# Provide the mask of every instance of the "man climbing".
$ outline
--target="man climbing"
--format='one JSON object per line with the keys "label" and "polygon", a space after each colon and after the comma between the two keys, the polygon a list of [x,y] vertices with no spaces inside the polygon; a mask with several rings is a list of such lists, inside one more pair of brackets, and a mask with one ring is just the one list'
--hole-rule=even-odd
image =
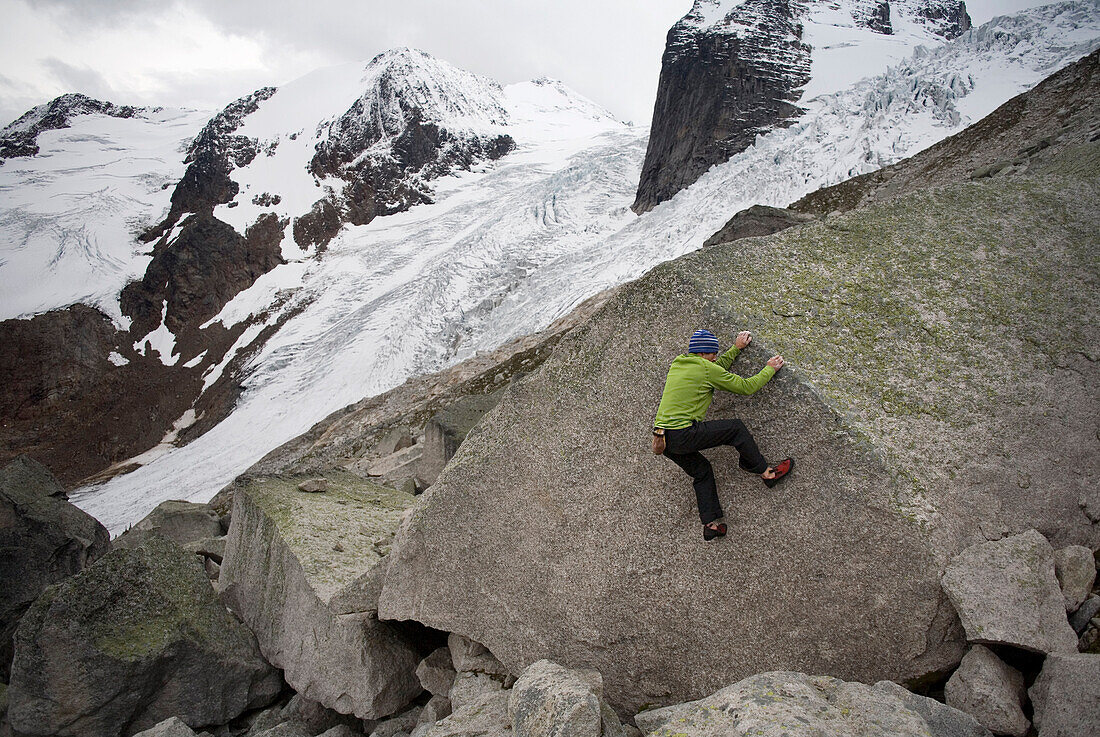
{"label": "man climbing", "polygon": [[783,356],[773,356],[759,373],[749,379],[727,372],[731,364],[752,339],[751,333],[744,331],[738,334],[733,346],[719,357],[717,336],[706,330],[697,330],[690,338],[688,352],[677,357],[670,366],[654,424],[653,452],[667,456],[692,477],[705,541],[726,535],[726,524],[717,522],[723,515],[711,463],[698,451],[722,445],[733,445],[740,455],[739,465],[742,470],[760,475],[767,487],[774,487],[790,473],[794,465],[794,458],[787,458],[772,466],[765,461],[745,424],[737,419],[703,421],[715,388],[749,396],[762,388],[784,364]]}

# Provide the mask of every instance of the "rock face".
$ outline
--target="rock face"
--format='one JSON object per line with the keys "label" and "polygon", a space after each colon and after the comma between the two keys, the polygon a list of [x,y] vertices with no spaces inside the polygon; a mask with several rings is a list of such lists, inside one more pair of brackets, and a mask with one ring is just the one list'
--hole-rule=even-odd
{"label": "rock face", "polygon": [[945,570],[942,581],[944,590],[955,606],[970,641],[984,643],[1002,643],[1041,653],[1071,653],[1077,650],[1077,638],[1065,616],[1064,600],[1054,573],[1054,552],[1047,540],[1036,531],[1032,530],[1014,536],[973,546],[960,553]]}
{"label": "rock face", "polygon": [[[803,20],[814,4],[795,0],[696,0],[690,12],[674,25],[668,33],[652,121],[650,139],[633,210],[642,214],[696,181],[711,166],[725,161],[753,144],[757,135],[791,123],[803,112],[796,104],[810,79],[812,48],[803,41]],[[971,26],[964,3],[957,0],[849,0],[831,4],[833,10],[851,15],[851,23],[881,34],[893,34],[892,11],[944,38],[954,38]]]}
{"label": "rock face", "polygon": [[12,638],[19,620],[27,609],[46,587],[77,573],[108,551],[109,535],[106,529],[93,518],[68,502],[62,487],[44,466],[23,456],[0,469],[0,606],[0,681],[7,681],[12,657]]}
{"label": "rock face", "polygon": [[[759,133],[797,116],[800,111],[793,103],[800,97],[797,91],[809,81],[810,49],[800,41],[802,29],[797,17],[797,2],[752,0],[744,3],[721,3],[714,0],[697,0],[689,13],[672,27],[668,34],[651,127],[650,139],[633,210],[642,214],[696,180],[707,168],[748,147]],[[723,19],[713,25],[707,22],[710,14],[724,10],[731,6]]]}
{"label": "rock face", "polygon": [[1029,691],[1035,712],[1034,721],[1040,737],[1075,737],[1100,732],[1100,655],[1088,654],[1048,655],[1039,677]]}
{"label": "rock face", "polygon": [[193,727],[226,723],[248,709],[264,706],[275,698],[283,686],[281,677],[261,657],[254,637],[220,604],[195,556],[166,541],[153,539],[137,550],[115,550],[83,572],[48,589],[31,607],[18,628],[10,689],[10,723],[18,735],[132,735],[175,715]]}
{"label": "rock face", "polygon": [[[384,619],[411,619],[482,642],[514,673],[544,657],[569,667],[595,667],[603,674],[607,699],[619,709],[697,699],[735,680],[776,667],[836,674],[851,680],[908,679],[954,665],[963,654],[962,633],[937,589],[943,568],[954,553],[1001,531],[1042,530],[1058,545],[1100,546],[1100,532],[1077,505],[1100,472],[1095,435],[1100,372],[1091,357],[1100,302],[1088,285],[1097,275],[1090,234],[1100,227],[1100,215],[1083,206],[1099,195],[1100,145],[1065,149],[1046,175],[942,187],[764,237],[716,245],[660,267],[617,291],[592,318],[565,336],[542,366],[510,388],[464,443],[398,534],[378,609]],[[751,374],[774,352],[787,356],[790,365],[753,398],[717,396],[708,416],[743,418],[768,456],[797,455],[799,468],[780,494],[737,471],[732,450],[710,451],[731,531],[725,541],[703,543],[689,481],[676,466],[649,453],[648,434],[668,366],[693,330],[706,325],[728,342],[739,329],[752,329],[758,337],[733,368]],[[1068,462],[1082,471],[1070,479],[1057,471]],[[953,470],[960,456],[969,459],[966,475]],[[654,319],[653,295],[661,295],[660,320]],[[1037,346],[1017,341],[1024,329]],[[1040,230],[1022,239],[1016,227]],[[1027,424],[1027,440],[1012,430]]]}
{"label": "rock face", "polygon": [[977,644],[963,659],[959,667],[946,684],[945,697],[947,705],[971,715],[993,733],[1024,737],[1030,725],[1021,708],[1026,693],[1022,674],[1002,661],[991,650]]}
{"label": "rock face", "polygon": [[296,489],[301,477],[260,477],[247,480],[234,490],[234,510],[220,577],[224,600],[255,633],[266,659],[283,670],[287,681],[301,695],[343,713],[371,719],[393,714],[422,690],[414,672],[421,658],[401,634],[375,617],[381,570],[393,531],[413,497],[363,481],[350,473],[331,472],[327,492],[304,494]]}
{"label": "rock face", "polygon": [[968,715],[930,699],[912,694],[894,683],[886,681],[870,686],[860,683],[847,683],[834,678],[809,676],[801,673],[770,672],[757,675],[721,690],[702,700],[641,713],[635,719],[643,732],[654,737],[715,737],[757,734],[815,737],[819,735],[842,737],[989,737],[991,733]]}

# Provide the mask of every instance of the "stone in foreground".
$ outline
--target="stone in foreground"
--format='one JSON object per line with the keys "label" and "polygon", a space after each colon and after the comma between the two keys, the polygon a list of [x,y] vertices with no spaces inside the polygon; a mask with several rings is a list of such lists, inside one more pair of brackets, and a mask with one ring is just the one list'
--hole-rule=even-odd
{"label": "stone in foreground", "polygon": [[1077,638],[1066,617],[1063,596],[1055,575],[1054,552],[1046,538],[1033,529],[1020,534],[972,546],[961,552],[947,567],[942,578],[943,589],[954,604],[969,641],[986,644],[1002,643],[1041,653],[1077,652]]}
{"label": "stone in foreground", "polygon": [[254,636],[219,603],[197,558],[170,542],[152,538],[136,550],[115,550],[83,572],[46,590],[29,610],[18,628],[10,689],[10,722],[16,735],[98,737],[105,735],[132,735],[176,715],[193,728],[226,723],[248,709],[263,707],[277,696],[283,686],[281,676],[262,659]]}
{"label": "stone in foreground", "polygon": [[1057,578],[1063,592],[1066,610],[1072,613],[1079,608],[1091,591],[1097,574],[1093,552],[1085,546],[1076,545],[1065,547],[1055,552],[1055,569]]}
{"label": "stone in foreground", "polygon": [[992,732],[1020,737],[1025,735],[1030,725],[1021,708],[1025,694],[1024,679],[1020,672],[1006,664],[989,649],[981,645],[975,645],[965,657],[945,687],[945,698],[947,705],[971,715]]}
{"label": "stone in foreground", "polygon": [[737,737],[763,734],[769,737],[920,737],[991,737],[991,733],[970,716],[933,700],[913,694],[892,682],[884,681],[871,686],[841,681],[834,678],[789,672],[771,672],[750,677],[701,700],[640,713],[634,718],[643,733],[659,737]]}
{"label": "stone in foreground", "polygon": [[158,724],[150,729],[141,732],[133,737],[195,737],[196,734],[187,724],[177,717],[172,717]]}
{"label": "stone in foreground", "polygon": [[12,655],[12,637],[20,618],[45,587],[75,574],[108,551],[110,534],[99,522],[67,501],[63,487],[44,466],[24,455],[0,469],[0,681],[7,681]]}
{"label": "stone in foreground", "polygon": [[1055,654],[1047,657],[1041,673],[1028,692],[1034,707],[1034,723],[1040,737],[1077,737],[1100,734],[1100,655],[1090,654]]}
{"label": "stone in foreground", "polygon": [[584,672],[567,669],[548,660],[540,660],[528,667],[520,676],[511,690],[508,709],[515,737],[601,737],[601,711],[602,679],[597,671]]}
{"label": "stone in foreground", "polygon": [[426,724],[419,727],[413,732],[413,737],[513,737],[508,714],[509,693],[502,691],[485,694],[475,701],[440,721],[430,725]]}
{"label": "stone in foreground", "polygon": [[256,634],[262,652],[269,661],[283,669],[287,682],[300,694],[334,710],[366,719],[385,717],[399,710],[422,690],[414,672],[420,659],[414,647],[389,625],[379,622],[375,614],[385,546],[414,497],[364,481],[348,472],[327,473],[328,491],[306,495],[297,489],[299,478],[261,477],[245,480],[234,490],[234,510],[220,577],[224,600]]}

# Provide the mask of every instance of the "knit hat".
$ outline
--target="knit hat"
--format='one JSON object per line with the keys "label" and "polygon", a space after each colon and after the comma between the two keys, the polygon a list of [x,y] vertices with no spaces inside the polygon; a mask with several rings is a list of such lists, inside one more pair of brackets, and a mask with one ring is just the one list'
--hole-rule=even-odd
{"label": "knit hat", "polygon": [[693,333],[689,342],[688,352],[701,354],[712,353],[717,353],[719,349],[719,345],[717,337],[709,331],[701,328]]}

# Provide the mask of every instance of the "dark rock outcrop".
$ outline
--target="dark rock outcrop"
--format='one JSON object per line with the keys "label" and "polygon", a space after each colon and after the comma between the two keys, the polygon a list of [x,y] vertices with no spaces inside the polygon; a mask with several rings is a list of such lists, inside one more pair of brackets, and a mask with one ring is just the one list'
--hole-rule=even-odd
{"label": "dark rock outcrop", "polygon": [[[650,139],[633,208],[640,215],[693,183],[714,164],[721,163],[752,145],[757,135],[790,124],[803,112],[796,104],[810,76],[811,49],[803,40],[803,17],[809,10],[803,0],[753,0],[728,4],[711,0],[697,0],[689,13],[672,27],[668,34],[651,127]],[[971,26],[963,1],[952,0],[851,0],[833,5],[850,13],[855,23],[877,33],[893,34],[892,13],[902,13],[944,38],[954,38]],[[724,9],[724,16],[711,17]]]}
{"label": "dark rock outcrop", "polygon": [[633,211],[643,213],[692,183],[714,163],[722,162],[751,145],[757,135],[799,115],[797,90],[809,82],[810,48],[801,42],[802,27],[797,17],[797,3],[790,0],[750,0],[731,9],[718,32],[703,23],[705,1],[699,0],[690,12],[669,30],[655,104],[649,143]]}
{"label": "dark rock outcrop", "polygon": [[[72,487],[85,478],[154,446],[190,405],[202,384],[200,370],[164,365],[159,359],[134,353],[126,333],[117,333],[109,318],[97,310],[79,304],[65,309],[48,312],[27,320],[0,321],[0,377],[0,413],[6,420],[0,427],[0,463],[22,452],[49,466],[65,486]],[[126,365],[117,365],[108,358],[114,350]]]}
{"label": "dark rock outcrop", "polygon": [[141,281],[131,283],[120,294],[122,311],[134,320],[130,334],[139,338],[161,324],[163,306],[167,300],[167,308],[163,316],[164,324],[177,336],[186,331],[197,332],[198,326],[218,313],[231,298],[283,261],[281,256],[282,224],[274,214],[264,214],[241,236],[230,226],[208,213],[199,213],[184,219],[178,236],[169,243],[163,239],[154,250],[154,256]]}
{"label": "dark rock outcrop", "polygon": [[107,552],[109,545],[109,535],[106,529],[93,518],[68,502],[63,488],[47,469],[23,455],[0,469],[0,682],[7,682],[12,655],[12,636],[23,613],[46,587],[75,574]]}
{"label": "dark rock outcrop", "polygon": [[73,736],[132,735],[176,715],[191,727],[224,724],[246,710],[270,704],[282,689],[281,675],[261,658],[254,636],[219,603],[196,556],[167,541],[153,539],[136,550],[114,550],[85,571],[46,590],[31,607],[18,627],[10,688],[10,720],[15,734],[29,736]]}
{"label": "dark rock outcrop", "polygon": [[37,136],[44,131],[68,128],[73,117],[85,114],[100,114],[120,118],[131,118],[143,109],[130,106],[119,106],[112,103],[98,100],[76,93],[70,93],[59,96],[50,102],[31,109],[15,121],[0,130],[0,164],[3,159],[24,156],[32,156],[38,154]]}
{"label": "dark rock outcrop", "polygon": [[749,237],[769,235],[814,220],[814,216],[790,210],[760,205],[754,205],[732,216],[724,227],[705,241],[704,247]]}

